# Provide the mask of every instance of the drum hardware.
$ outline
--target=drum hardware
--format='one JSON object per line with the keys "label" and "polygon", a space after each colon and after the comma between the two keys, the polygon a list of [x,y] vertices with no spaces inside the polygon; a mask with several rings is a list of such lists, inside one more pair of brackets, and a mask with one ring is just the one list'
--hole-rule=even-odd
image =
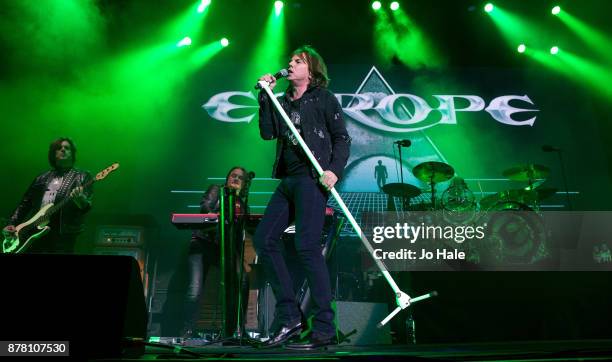
{"label": "drum hardware", "polygon": [[486,244],[482,245],[481,250],[484,254],[480,255],[484,262],[504,262],[514,264],[535,263],[550,256],[547,234],[541,216],[538,212],[541,201],[550,197],[557,192],[557,188],[545,187],[541,186],[551,172],[548,167],[536,164],[527,164],[510,168],[502,172],[508,180],[527,182],[527,186],[523,188],[504,190],[480,199],[480,209],[485,211],[480,222],[487,222],[491,237]]}
{"label": "drum hardware", "polygon": [[436,204],[435,195],[435,184],[438,183],[450,180],[454,175],[454,169],[446,163],[434,161],[428,161],[430,162],[425,162],[418,165],[413,169],[413,175],[418,179],[429,184],[431,189],[431,203],[434,208]]}
{"label": "drum hardware", "polygon": [[534,164],[526,164],[517,166],[504,170],[502,175],[510,180],[517,181],[528,181],[528,187],[532,189],[540,185],[535,185],[535,181],[547,179],[551,170],[547,167],[542,165]]}
{"label": "drum hardware", "polygon": [[540,201],[550,197],[557,192],[557,188],[543,187],[541,186],[549,175],[551,170],[548,167],[537,164],[524,164],[507,169],[503,172],[503,176],[514,181],[526,181],[528,184],[525,188],[504,190],[485,197],[480,200],[480,206],[481,210],[539,210],[540,206]]}
{"label": "drum hardware", "polygon": [[475,203],[475,197],[472,191],[468,187],[463,178],[455,177],[451,182],[450,186],[447,189],[442,196],[442,205],[445,210],[458,212],[463,211],[469,211],[474,209]]}
{"label": "drum hardware", "polygon": [[532,203],[532,199],[536,195],[532,192],[530,192],[523,189],[513,189],[509,190],[505,190],[485,197],[480,200],[480,204],[481,210],[503,210],[510,209],[514,210],[521,209],[528,209],[528,204]]}
{"label": "drum hardware", "polygon": [[459,177],[452,178],[452,180],[450,185],[442,195],[441,202],[445,220],[452,223],[466,223],[473,219],[476,213],[476,203],[474,194],[469,188],[463,178]]}
{"label": "drum hardware", "polygon": [[[557,188],[543,187],[539,187],[532,190],[516,189],[505,190],[492,195],[487,196],[480,200],[480,208],[486,210],[524,209],[535,210],[539,210],[541,201],[550,197],[557,192]],[[506,203],[509,207],[503,207]]]}
{"label": "drum hardware", "polygon": [[412,144],[410,140],[398,140],[393,143],[397,145],[399,157],[400,179],[400,183],[393,183],[384,185],[382,189],[384,193],[388,195],[387,207],[387,211],[395,211],[395,205],[392,197],[399,197],[402,201],[402,209],[405,211],[410,203],[410,199],[421,194],[421,190],[417,187],[409,184],[404,183],[402,153],[402,147],[408,147]]}

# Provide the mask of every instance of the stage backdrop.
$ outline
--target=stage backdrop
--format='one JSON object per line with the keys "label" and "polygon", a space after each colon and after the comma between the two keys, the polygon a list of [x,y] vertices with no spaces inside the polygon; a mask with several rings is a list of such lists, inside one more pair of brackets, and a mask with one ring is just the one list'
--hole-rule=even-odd
{"label": "stage backdrop", "polygon": [[[359,193],[379,193],[375,173],[379,160],[388,172],[387,183],[400,182],[398,147],[392,142],[405,139],[411,141],[411,147],[402,147],[404,181],[423,190],[422,201],[428,199],[428,184],[415,178],[411,170],[424,161],[440,161],[452,166],[456,175],[464,178],[477,199],[495,192],[527,186],[526,182],[509,181],[503,175],[503,170],[530,163],[546,166],[551,173],[541,186],[557,188],[558,192],[542,202],[544,209],[567,210],[561,163],[555,152],[543,152],[542,145],[551,145],[562,150],[571,203],[575,209],[606,209],[610,203],[608,160],[601,136],[600,115],[593,108],[594,99],[553,75],[529,69],[483,69],[461,68],[442,71],[410,70],[401,66],[380,70],[374,62],[363,64],[330,64],[331,89],[341,102],[352,143],[350,158],[338,190],[355,200],[348,203],[357,210],[381,210],[384,198],[381,194],[367,202],[359,202]],[[35,90],[25,99],[15,100],[22,108],[12,111],[16,121],[10,126],[15,136],[6,140],[5,147],[12,150],[10,180],[6,178],[3,212],[9,214],[32,178],[46,167],[46,145],[57,135],[72,135],[78,147],[77,165],[95,173],[112,162],[121,162],[121,168],[97,185],[92,214],[151,214],[165,237],[186,238],[185,232],[176,232],[168,222],[171,212],[196,212],[202,192],[211,183],[220,183],[231,166],[242,165],[258,175],[252,186],[251,204],[254,212],[262,212],[277,181],[270,179],[275,143],[259,138],[256,92],[230,77],[218,77],[217,74],[238,74],[248,63],[211,63],[205,71],[197,72],[173,88],[171,96],[141,99],[142,108],[136,108],[119,94],[87,94],[73,90],[71,108],[65,109],[67,101],[35,104],[39,92],[53,92],[53,89]],[[435,186],[439,197],[448,186],[448,181]],[[287,84],[281,80],[275,91],[282,92]]]}
{"label": "stage backdrop", "polygon": [[[387,168],[387,183],[399,182],[401,166],[405,182],[414,185],[424,192],[416,202],[426,202],[428,185],[414,177],[411,169],[425,161],[440,161],[452,166],[455,175],[464,178],[477,199],[499,191],[525,187],[526,183],[506,180],[502,171],[518,165],[537,164],[551,169],[542,186],[558,190],[543,202],[543,210],[567,210],[561,163],[556,152],[542,152],[543,144],[562,150],[571,204],[575,210],[609,210],[612,201],[609,97],[580,81],[515,52],[489,18],[469,1],[444,1],[434,8],[428,1],[413,2],[404,9],[433,51],[428,58],[418,51],[381,57],[379,35],[375,30],[376,18],[368,4],[360,8],[353,1],[292,3],[286,10],[285,35],[262,52],[261,45],[271,8],[262,2],[256,6],[239,0],[215,2],[193,36],[192,47],[176,48],[185,32],[171,25],[192,7],[193,1],[164,2],[152,8],[147,0],[24,3],[20,1],[8,1],[0,21],[0,49],[3,56],[0,72],[0,107],[4,137],[1,148],[4,162],[0,214],[8,218],[33,178],[48,168],[47,151],[50,141],[61,136],[71,136],[77,144],[77,166],[95,173],[114,162],[122,164],[117,171],[95,186],[94,203],[79,250],[89,251],[100,225],[143,225],[148,231],[146,245],[158,262],[157,275],[171,275],[190,238],[189,232],[177,230],[170,222],[171,213],[196,212],[202,193],[210,183],[221,183],[231,165],[241,165],[257,174],[250,199],[253,213],[261,213],[278,181],[270,179],[276,143],[259,138],[255,84],[258,75],[275,72],[286,64],[290,50],[307,43],[317,47],[328,64],[331,90],[340,100],[352,142],[351,155],[342,182],[337,186],[355,213],[384,210],[387,201],[378,189],[374,172],[379,164]],[[610,26],[600,1],[586,1],[574,12],[598,26]],[[531,14],[549,6],[542,1],[539,8],[513,1],[517,14]],[[396,140],[411,140],[411,147],[401,148],[403,162],[400,166]],[[223,35],[231,40],[225,49],[214,48]],[[449,187],[447,182],[436,185],[439,196]],[[288,83],[280,80],[275,92],[283,93]],[[338,21],[311,22],[324,16]]]}

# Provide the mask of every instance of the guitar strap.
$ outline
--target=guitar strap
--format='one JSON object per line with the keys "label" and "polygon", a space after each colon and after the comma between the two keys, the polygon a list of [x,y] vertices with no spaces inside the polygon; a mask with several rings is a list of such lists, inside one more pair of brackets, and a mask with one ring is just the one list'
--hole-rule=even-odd
{"label": "guitar strap", "polygon": [[77,173],[75,169],[71,169],[64,177],[61,185],[57,193],[55,200],[56,203],[60,200],[64,199],[69,193],[71,190],[70,186],[71,186],[77,174]]}

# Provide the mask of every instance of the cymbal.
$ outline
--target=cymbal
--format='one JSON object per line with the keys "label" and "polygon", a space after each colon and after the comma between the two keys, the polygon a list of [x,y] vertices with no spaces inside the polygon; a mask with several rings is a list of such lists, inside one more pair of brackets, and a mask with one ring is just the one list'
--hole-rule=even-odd
{"label": "cymbal", "polygon": [[401,183],[391,183],[383,186],[383,192],[389,195],[399,197],[413,197],[417,196],[421,194],[421,190],[417,187],[409,184]]}
{"label": "cymbal", "polygon": [[449,165],[445,163],[441,162],[433,161],[428,161],[430,162],[425,162],[418,165],[413,169],[413,173],[416,178],[424,182],[429,182],[437,183],[441,182],[446,181],[452,178],[454,174],[454,169]]}
{"label": "cymbal", "polygon": [[542,179],[547,178],[550,172],[549,168],[545,166],[536,164],[526,164],[510,168],[502,172],[504,176],[511,180],[518,181],[532,181],[536,179]]}
{"label": "cymbal", "polygon": [[547,198],[553,195],[557,192],[557,188],[537,188],[532,190],[518,189],[513,189],[501,191],[495,194],[489,195],[480,200],[480,204],[481,208],[488,209],[501,202],[516,202],[528,205],[530,205],[536,202]]}

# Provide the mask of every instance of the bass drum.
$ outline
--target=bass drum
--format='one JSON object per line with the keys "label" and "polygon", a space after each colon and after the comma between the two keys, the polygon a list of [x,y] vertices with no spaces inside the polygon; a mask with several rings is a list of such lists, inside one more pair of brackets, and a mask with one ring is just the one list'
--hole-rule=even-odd
{"label": "bass drum", "polygon": [[488,210],[478,222],[482,225],[486,225],[486,238],[480,246],[480,253],[484,260],[508,267],[516,267],[533,265],[551,257],[552,250],[550,248],[548,235],[543,218],[528,205],[515,201],[500,201]]}

